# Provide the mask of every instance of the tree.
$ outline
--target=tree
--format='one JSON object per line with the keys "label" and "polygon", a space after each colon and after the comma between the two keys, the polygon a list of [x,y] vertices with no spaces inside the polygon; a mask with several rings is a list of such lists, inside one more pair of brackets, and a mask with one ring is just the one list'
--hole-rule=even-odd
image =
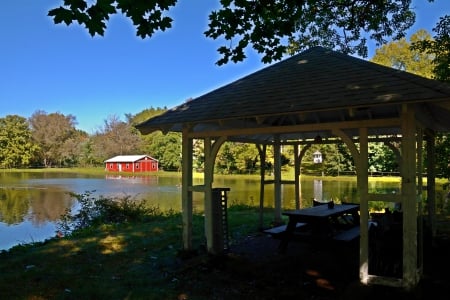
{"label": "tree", "polygon": [[148,139],[145,139],[149,142],[145,144],[144,148],[147,153],[154,158],[158,159],[160,168],[166,170],[181,170],[181,133],[170,132],[166,134],[162,134],[162,132],[158,131],[147,135]]}
{"label": "tree", "polygon": [[127,119],[133,124],[133,126],[143,122],[153,117],[161,114],[167,111],[167,107],[162,108],[156,107],[158,108],[149,107],[151,108],[145,109],[135,115],[126,114]]}
{"label": "tree", "polygon": [[[94,146],[93,138],[89,137],[81,144],[81,154],[77,161],[79,166],[93,166],[97,165],[97,163],[95,159]],[[98,163],[103,165],[103,161],[99,162]]]}
{"label": "tree", "polygon": [[141,140],[136,128],[131,125],[129,121],[125,122],[121,121],[116,115],[110,115],[104,122],[104,127],[95,134],[92,139],[96,163],[100,163],[109,158],[118,155],[127,155],[140,154],[141,150]]}
{"label": "tree", "polygon": [[30,128],[26,118],[16,115],[8,115],[4,118],[0,118],[0,167],[5,168],[11,168],[28,166],[38,150],[38,146],[33,142]]}
{"label": "tree", "polygon": [[[160,132],[154,132],[149,134],[141,136],[143,146],[142,149],[145,153],[157,159],[158,159],[160,168],[166,170],[181,170],[181,134],[172,132],[164,135]],[[154,116],[161,114],[167,110],[167,108],[155,108],[151,107],[133,116],[130,115],[129,118],[132,124],[139,124]]]}
{"label": "tree", "polygon": [[210,14],[209,30],[205,32],[206,36],[215,39],[221,37],[235,46],[222,46],[218,50],[223,57],[218,61],[219,65],[227,63],[231,60],[235,62],[242,61],[245,57],[244,51],[250,43],[256,51],[263,54],[262,60],[265,64],[280,59],[287,51],[291,54],[302,51],[310,47],[320,45],[330,48],[337,48],[344,53],[351,54],[356,53],[363,57],[367,56],[366,34],[378,44],[384,44],[387,37],[392,36],[396,39],[403,37],[406,31],[415,22],[415,14],[409,7],[411,0],[370,1],[334,0],[274,1],[221,1],[223,8]]}
{"label": "tree", "polygon": [[[351,54],[356,53],[363,57],[367,57],[366,35],[379,44],[384,44],[389,36],[397,40],[405,36],[405,32],[415,22],[415,14],[410,7],[411,0],[390,0],[380,1],[364,0],[360,1],[350,0],[307,0],[301,1],[281,0],[248,1],[236,0],[220,0],[222,8],[209,14],[209,29],[203,33],[208,37],[214,39],[223,38],[225,45],[217,48],[222,57],[216,62],[220,66],[231,61],[238,62],[245,60],[245,50],[250,46],[259,53],[263,55],[262,60],[265,64],[280,59],[288,50],[291,54],[316,45],[321,45],[332,48],[339,48],[342,52]],[[157,31],[164,31],[172,26],[173,19],[166,15],[176,4],[176,0],[135,1],[125,0],[98,0],[94,2],[87,0],[62,0],[63,6],[49,10],[48,14],[56,24],[63,23],[69,26],[73,22],[84,25],[92,36],[104,34],[110,16],[122,12],[136,27],[136,35],[142,38],[150,37]]]}
{"label": "tree", "polygon": [[60,165],[67,165],[71,166],[78,165],[80,161],[83,156],[85,149],[85,144],[88,142],[89,138],[86,132],[80,130],[76,130],[71,137],[64,141],[65,142],[61,145],[60,154]]}
{"label": "tree", "polygon": [[434,29],[433,30],[436,34],[433,40],[421,40],[417,41],[412,44],[412,49],[424,52],[430,55],[434,56],[433,62],[434,66],[433,72],[434,74],[434,78],[445,82],[450,82],[450,16],[446,14],[443,18],[442,16]]}
{"label": "tree", "polygon": [[[374,172],[387,172],[391,173],[400,171],[399,168],[398,161],[393,151],[386,144],[374,142],[369,144],[369,152],[368,156],[369,162],[368,160],[369,169]],[[400,145],[397,143],[391,142],[393,147],[400,148]]]}
{"label": "tree", "polygon": [[435,160],[436,168],[436,173],[438,177],[442,178],[446,178],[450,180],[450,164],[449,160],[450,156],[450,133],[438,133],[436,136],[436,147],[435,152],[436,156]]}
{"label": "tree", "polygon": [[313,156],[313,152],[320,149],[323,159],[323,170],[327,175],[338,176],[342,173],[354,172],[355,170],[353,159],[347,147],[344,142],[340,142],[336,144],[326,144],[322,145],[314,146],[307,152],[309,158]]}
{"label": "tree", "polygon": [[237,170],[236,162],[236,158],[233,152],[233,143],[229,142],[225,142],[220,148],[217,154],[216,161],[216,166],[217,170],[221,173],[230,174],[232,174],[233,171]]}
{"label": "tree", "polygon": [[63,161],[62,145],[76,134],[76,118],[70,114],[66,116],[60,113],[52,113],[48,114],[44,111],[37,110],[29,119],[32,129],[33,140],[39,145],[40,151],[40,157],[44,166],[48,167],[55,163]]}
{"label": "tree", "polygon": [[411,48],[411,45],[423,41],[432,41],[431,35],[427,31],[422,29],[412,35],[409,42],[404,38],[397,41],[393,41],[380,47],[381,48],[376,49],[375,54],[370,61],[400,70],[405,71],[428,78],[433,78],[433,64],[434,54],[432,54]]}
{"label": "tree", "polygon": [[[247,143],[238,143],[234,142],[233,149],[234,154],[236,158],[236,165],[240,173],[241,172],[245,172],[250,174],[256,171],[257,164],[259,160],[259,155],[258,150],[255,145]],[[286,156],[282,154],[282,165],[285,165],[289,163],[289,161]]]}

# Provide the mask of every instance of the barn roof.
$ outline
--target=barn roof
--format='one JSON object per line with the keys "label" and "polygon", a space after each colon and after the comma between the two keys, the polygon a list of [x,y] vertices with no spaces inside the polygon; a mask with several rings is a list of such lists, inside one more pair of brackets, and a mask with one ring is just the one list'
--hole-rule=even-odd
{"label": "barn roof", "polygon": [[[354,57],[320,47],[315,47],[293,56],[173,108],[136,126],[144,134],[157,130],[182,132],[183,126],[188,126],[191,132],[200,136],[205,132],[213,132],[217,130],[269,127],[279,127],[295,125],[309,125],[308,132],[278,132],[274,131],[269,134],[253,134],[250,132],[229,139],[233,140],[252,140],[256,142],[267,142],[273,140],[273,134],[277,133],[282,140],[314,138],[320,129],[312,130],[316,124],[375,119],[398,118],[402,109],[401,104],[413,104],[418,108],[416,117],[425,127],[440,131],[450,130],[450,85],[383,66]],[[395,129],[379,129],[372,128],[370,134],[396,134]],[[319,134],[324,137],[328,136],[326,131]]]}
{"label": "barn roof", "polygon": [[104,161],[105,163],[116,162],[135,162],[143,159],[147,157],[148,158],[155,161],[157,160],[147,155],[118,155],[120,156],[116,156]]}

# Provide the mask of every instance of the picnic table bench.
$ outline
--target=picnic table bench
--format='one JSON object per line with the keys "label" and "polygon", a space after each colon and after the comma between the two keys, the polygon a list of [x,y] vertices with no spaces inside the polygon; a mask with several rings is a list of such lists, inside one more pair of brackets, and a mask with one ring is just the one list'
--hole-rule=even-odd
{"label": "picnic table bench", "polygon": [[[287,226],[288,225],[282,225],[274,227],[267,229],[266,228],[263,232],[271,235],[275,237],[277,237],[282,234],[286,232]],[[304,223],[296,223],[296,230],[306,226],[308,224]]]}

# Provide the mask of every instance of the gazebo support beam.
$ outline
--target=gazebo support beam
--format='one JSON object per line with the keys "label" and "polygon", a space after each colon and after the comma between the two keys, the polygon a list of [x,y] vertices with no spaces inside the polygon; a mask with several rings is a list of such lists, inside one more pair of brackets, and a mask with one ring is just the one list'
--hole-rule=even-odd
{"label": "gazebo support beam", "polygon": [[282,211],[281,204],[281,149],[280,140],[277,134],[274,138],[275,142],[273,148],[274,146],[274,208],[275,206],[274,213],[274,221],[276,224],[280,224],[282,220],[281,215],[281,209]]}
{"label": "gazebo support beam", "polygon": [[436,236],[435,199],[436,188],[435,187],[435,182],[436,172],[434,167],[436,162],[435,161],[435,133],[431,130],[426,132],[426,140],[427,162],[427,196],[428,218],[428,225],[430,228],[431,233],[434,238]]}
{"label": "gazebo support beam", "polygon": [[265,180],[265,169],[266,157],[267,145],[265,144],[263,145],[257,144],[256,147],[258,151],[260,158],[260,188],[259,215],[259,229],[263,229],[264,225],[264,202]]}
{"label": "gazebo support beam", "polygon": [[369,202],[368,183],[368,143],[367,128],[359,128],[360,136],[360,141],[359,158],[357,161],[357,185],[360,198],[360,281],[367,283],[369,263],[369,255],[368,251],[369,245],[368,229],[369,209],[368,200]]}
{"label": "gazebo support beam", "polygon": [[294,173],[295,179],[294,177],[295,185],[295,203],[296,209],[300,209],[301,194],[300,173],[300,165],[301,167],[299,156],[299,146],[300,145],[296,144],[293,146],[294,154],[294,166],[295,170]]}
{"label": "gazebo support beam", "polygon": [[193,193],[191,189],[193,181],[193,140],[187,137],[187,133],[188,129],[184,128],[182,136],[182,196],[182,211],[183,233],[183,246],[184,250],[192,250],[192,232],[193,224],[192,226],[193,212]]}
{"label": "gazebo support beam", "polygon": [[414,111],[412,106],[404,105],[402,112],[402,160],[401,175],[402,181],[401,185],[403,220],[403,286],[408,289],[416,285],[418,278],[416,271],[417,267],[417,221],[416,176],[416,131]]}
{"label": "gazebo support beam", "polygon": [[[296,159],[298,166],[298,176],[302,175],[301,174],[301,169],[300,171],[301,165],[301,163],[306,152],[311,146],[311,142],[302,147],[299,154],[296,152]],[[298,208],[301,208],[302,205],[301,200],[302,202],[301,191],[301,183],[300,178],[297,183],[296,181],[296,194],[297,192],[299,196],[299,199]],[[296,205],[297,207],[297,202]],[[297,191],[298,188],[298,192]]]}
{"label": "gazebo support beam", "polygon": [[206,244],[208,252],[212,254],[216,254],[217,250],[213,246],[215,241],[216,235],[219,233],[214,233],[213,218],[212,190],[214,162],[214,157],[212,157],[212,151],[211,138],[205,138],[204,141],[204,184],[205,189],[204,192],[204,215]]}
{"label": "gazebo support beam", "polygon": [[366,285],[369,281],[369,275],[368,271],[369,267],[368,242],[368,231],[369,207],[368,202],[369,198],[368,189],[368,135],[367,128],[364,127],[359,129],[359,151],[352,139],[341,130],[336,128],[332,130],[333,134],[340,137],[342,139],[349,149],[355,162],[357,177],[357,188],[360,201],[360,277],[360,281]]}

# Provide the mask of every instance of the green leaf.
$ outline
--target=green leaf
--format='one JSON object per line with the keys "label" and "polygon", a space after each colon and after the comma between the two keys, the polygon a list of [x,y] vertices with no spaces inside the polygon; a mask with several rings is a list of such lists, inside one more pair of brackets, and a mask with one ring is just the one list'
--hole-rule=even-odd
{"label": "green leaf", "polygon": [[98,0],[97,5],[98,8],[105,14],[114,14],[117,12],[115,7],[113,4],[114,0]]}
{"label": "green leaf", "polygon": [[64,3],[65,6],[69,6],[72,11],[79,10],[83,11],[87,8],[87,4],[85,0],[65,0]]}
{"label": "green leaf", "polygon": [[72,11],[64,8],[62,7],[60,7],[49,11],[48,16],[53,17],[53,20],[55,24],[59,24],[63,22],[67,25],[70,25],[72,22],[74,17]]}

